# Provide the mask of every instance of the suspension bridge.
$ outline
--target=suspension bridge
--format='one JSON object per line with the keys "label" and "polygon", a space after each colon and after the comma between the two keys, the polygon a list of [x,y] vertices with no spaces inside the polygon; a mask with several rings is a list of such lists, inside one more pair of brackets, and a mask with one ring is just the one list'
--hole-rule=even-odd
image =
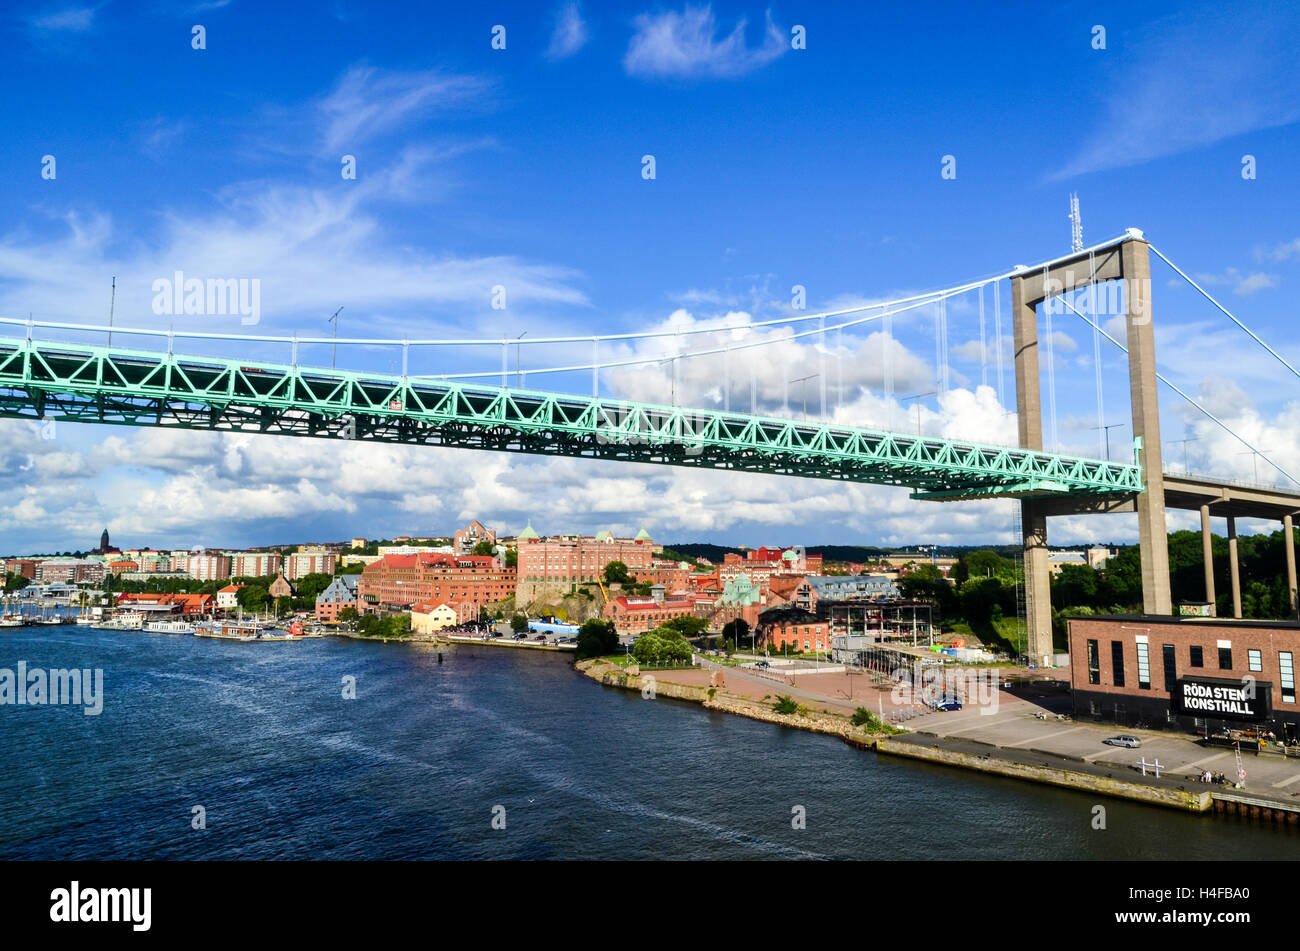
{"label": "suspension bridge", "polygon": [[[577,337],[408,340],[239,335],[1,318],[0,343],[0,417],[359,440],[606,459],[906,487],[915,500],[1017,499],[1023,540],[1029,656],[1048,663],[1052,652],[1047,523],[1050,516],[1128,511],[1138,514],[1145,613],[1171,614],[1165,508],[1199,509],[1205,543],[1207,600],[1214,601],[1209,529],[1211,515],[1228,518],[1235,613],[1240,617],[1235,518],[1277,518],[1289,533],[1293,514],[1300,511],[1300,484],[1262,451],[1231,434],[1291,482],[1293,489],[1268,489],[1164,472],[1156,388],[1163,382],[1227,432],[1230,428],[1156,370],[1148,241],[1134,231],[1069,255],[923,295],[749,324],[741,332],[778,324],[791,330],[781,341],[839,333],[848,328],[876,322],[888,340],[893,317],[922,308],[936,308],[936,370],[942,390],[948,386],[946,304],[953,296],[979,291],[981,352],[986,353],[983,289],[1010,280],[1018,446],[996,446],[917,433],[861,428],[759,413],[751,374],[749,412],[731,409],[732,380],[725,378],[723,409],[637,402],[600,395],[601,376],[621,368],[673,362],[674,384],[677,362],[705,357],[726,358],[741,351],[772,345],[772,339],[745,339],[683,351],[680,337],[701,334],[735,336],[734,326]],[[1095,347],[1104,338],[1127,354],[1134,449],[1131,463],[1044,450],[1039,341],[1047,348],[1049,423],[1056,430],[1052,310],[1068,310],[1093,329]],[[593,362],[529,369],[528,375],[591,373],[591,396],[510,387],[508,353],[525,345],[562,344],[567,352],[590,342]],[[310,345],[401,349],[400,374],[302,365],[298,351]],[[497,370],[430,375],[408,373],[412,350],[499,346],[502,366]],[[177,352],[176,341],[225,342],[244,351],[255,343],[289,348],[289,362],[260,362],[237,356]],[[1126,341],[1118,341],[1100,325],[1094,292],[1107,284],[1121,286]],[[678,349],[673,354],[600,360],[601,345],[676,336]],[[1159,256],[1295,375],[1300,373],[1157,250]],[[1001,303],[994,306],[999,384],[1002,370]],[[112,336],[155,341],[154,347],[113,346]],[[1292,605],[1297,604],[1294,550],[1287,546]],[[1094,297],[1084,312],[1070,296],[1082,287]],[[1038,336],[1040,305],[1047,316],[1047,334]],[[1103,419],[1098,353],[1098,414]],[[792,325],[816,320],[810,331]]]}

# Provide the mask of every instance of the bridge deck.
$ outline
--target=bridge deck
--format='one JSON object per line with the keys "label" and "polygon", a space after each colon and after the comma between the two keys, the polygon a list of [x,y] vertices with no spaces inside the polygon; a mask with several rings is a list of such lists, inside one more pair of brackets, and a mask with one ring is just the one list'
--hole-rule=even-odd
{"label": "bridge deck", "polygon": [[1113,497],[1143,490],[1139,466],[958,441],[730,413],[395,376],[0,337],[0,416],[136,426],[162,426],[382,441],[598,458],[906,486],[919,498],[946,499],[1060,496]]}

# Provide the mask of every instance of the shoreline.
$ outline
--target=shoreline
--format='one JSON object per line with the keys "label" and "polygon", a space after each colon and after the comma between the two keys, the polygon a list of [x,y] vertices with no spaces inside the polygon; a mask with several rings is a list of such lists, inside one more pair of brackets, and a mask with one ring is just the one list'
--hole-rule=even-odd
{"label": "shoreline", "polygon": [[769,723],[837,737],[857,749],[938,765],[1104,796],[1199,815],[1234,814],[1291,826],[1300,823],[1300,808],[1244,797],[1237,792],[1187,789],[1173,782],[1141,782],[1114,776],[1114,769],[1090,772],[1075,768],[1067,758],[1035,750],[1011,750],[978,741],[953,742],[938,736],[902,729],[896,734],[868,733],[865,728],[855,727],[847,717],[818,711],[789,714],[778,713],[768,704],[729,695],[724,689],[672,683],[635,674],[595,657],[573,664],[578,673],[602,685],[644,693],[653,682],[653,695],[697,704],[707,709],[734,714]]}

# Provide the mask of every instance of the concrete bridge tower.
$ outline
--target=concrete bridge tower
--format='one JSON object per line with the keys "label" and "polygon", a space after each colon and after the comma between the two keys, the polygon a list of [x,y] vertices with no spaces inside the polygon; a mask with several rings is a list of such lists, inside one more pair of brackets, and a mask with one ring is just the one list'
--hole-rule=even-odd
{"label": "concrete bridge tower", "polygon": [[[1016,390],[1020,447],[1042,451],[1042,417],[1038,347],[1037,304],[1078,288],[1110,281],[1123,281],[1134,443],[1143,472],[1145,490],[1134,499],[1139,525],[1144,614],[1172,614],[1169,574],[1164,485],[1152,316],[1149,246],[1140,230],[1129,229],[1127,237],[1115,246],[1062,258],[1041,269],[1021,271],[1012,280]],[[1036,664],[1050,663],[1052,652],[1050,573],[1047,546],[1047,517],[1107,509],[1072,500],[1027,498],[1021,500],[1029,653]]]}

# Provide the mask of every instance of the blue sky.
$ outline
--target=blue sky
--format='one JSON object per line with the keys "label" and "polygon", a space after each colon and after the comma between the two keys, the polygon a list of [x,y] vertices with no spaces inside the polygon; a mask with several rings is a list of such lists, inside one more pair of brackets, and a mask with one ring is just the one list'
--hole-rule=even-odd
{"label": "blue sky", "polygon": [[[1288,295],[1300,275],[1297,13],[1262,5],[1073,4],[980,11],[961,5],[863,12],[850,5],[504,4],[493,5],[204,3],[193,6],[108,1],[94,6],[38,4],[6,12],[0,208],[0,315],[104,324],[111,277],[117,276],[116,324],[240,333],[238,316],[155,316],[152,281],[174,274],[260,281],[259,334],[329,335],[326,318],[342,305],[340,335],[511,337],[744,324],[790,314],[790,287],[806,286],[810,311],[941,287],[1068,251],[1067,194],[1079,192],[1087,244],[1135,227],[1294,362]],[[888,544],[1007,540],[1007,506],[922,506],[897,490],[593,463],[205,434],[58,427],[53,435],[13,421],[0,424],[0,551],[85,547],[106,523],[121,544],[233,546],[300,539],[449,531],[472,516],[514,532],[530,517],[541,531],[648,528],[661,540]],[[1160,369],[1291,472],[1300,472],[1298,381],[1157,263],[1155,299]],[[898,317],[890,341],[868,327],[839,341],[824,379],[827,418],[902,429],[917,409],[899,397],[935,388],[934,315]],[[924,430],[1005,442],[1015,430],[1009,360],[1001,400],[989,348],[979,349],[977,298],[948,305],[950,393],[920,400]],[[1075,317],[1055,317],[1056,444],[1063,450],[1100,454],[1091,333]],[[1261,463],[1167,392],[1163,420],[1167,457],[1194,470],[1250,479]],[[719,365],[703,359],[647,366],[602,377],[604,393],[718,406]],[[789,412],[788,380],[827,368],[812,340],[781,340],[750,354],[763,412]],[[423,354],[414,373],[499,370],[499,349]],[[1129,538],[1134,526],[1121,517],[1053,522],[1057,541]],[[1124,365],[1108,343],[1101,362],[1107,421],[1128,420]],[[524,348],[523,368],[587,361],[585,347]],[[346,365],[396,371],[395,350],[346,349]],[[609,349],[606,357],[671,353],[671,339]],[[529,386],[582,391],[588,378],[532,376]],[[881,346],[892,354],[893,388],[885,390]],[[283,360],[283,348],[260,345],[245,352]],[[956,179],[940,177],[942,156],[956,157]],[[341,177],[342,156],[356,156],[356,179]],[[1254,155],[1257,177],[1242,179],[1242,156]],[[506,309],[491,307],[493,286],[506,288]],[[807,49],[790,48],[794,27],[805,28]],[[42,178],[43,156],[55,156],[56,178]],[[655,156],[656,178],[642,179],[645,154]],[[206,49],[192,49],[193,26],[204,27]],[[505,27],[505,49],[491,47],[495,25]],[[326,347],[302,355],[328,363]]]}

